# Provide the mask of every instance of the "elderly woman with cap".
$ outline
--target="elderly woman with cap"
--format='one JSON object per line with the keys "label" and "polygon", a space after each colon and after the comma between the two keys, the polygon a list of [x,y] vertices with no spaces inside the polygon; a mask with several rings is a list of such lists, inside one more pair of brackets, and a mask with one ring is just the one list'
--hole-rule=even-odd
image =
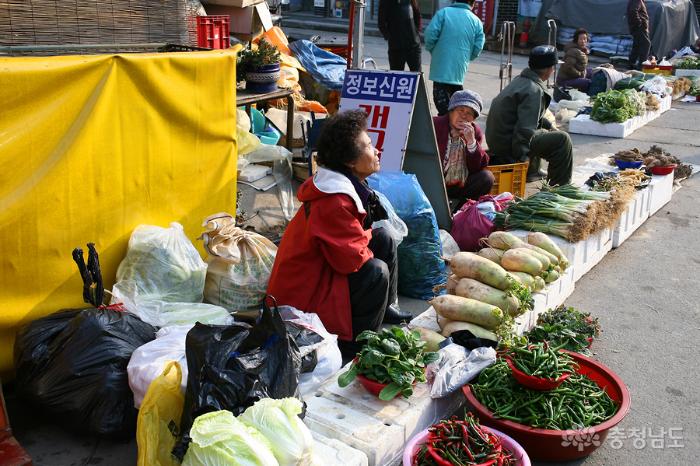
{"label": "elderly woman with cap", "polygon": [[490,158],[483,148],[483,132],[475,122],[481,112],[483,106],[481,98],[478,93],[468,90],[462,90],[455,93],[450,97],[447,115],[433,117],[433,121],[447,189],[448,197],[457,200],[456,209],[469,199],[477,199],[481,196],[489,193],[494,183],[494,175],[486,168]]}
{"label": "elderly woman with cap", "polygon": [[293,306],[303,311],[316,313],[328,331],[338,335],[341,351],[347,356],[353,356],[360,347],[354,341],[355,337],[364,330],[378,330],[382,323],[398,323],[412,319],[411,313],[401,312],[397,306],[397,244],[384,228],[372,228],[373,222],[387,218],[387,214],[377,195],[367,184],[366,178],[380,169],[378,153],[367,132],[367,114],[360,110],[339,113],[326,121],[317,144],[317,160],[320,166],[315,175],[304,182],[298,190],[298,198],[303,204],[286,229],[277,252],[267,290],[280,304]]}
{"label": "elderly woman with cap", "polygon": [[[571,139],[566,132],[554,130],[549,120],[544,115],[550,104],[552,97],[545,82],[553,75],[558,59],[556,49],[551,46],[537,46],[532,49],[529,58],[528,67],[494,98],[491,104],[486,126],[486,139],[490,152],[492,163],[503,164],[530,161],[527,178],[529,183],[545,176],[551,185],[562,185],[570,182],[573,168]],[[548,172],[543,174],[539,170],[539,158],[548,160]]]}

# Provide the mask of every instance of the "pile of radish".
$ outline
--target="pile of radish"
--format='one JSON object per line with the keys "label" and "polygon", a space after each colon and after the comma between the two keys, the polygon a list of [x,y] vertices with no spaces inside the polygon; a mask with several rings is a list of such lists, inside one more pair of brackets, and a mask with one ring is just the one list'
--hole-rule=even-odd
{"label": "pile of radish", "polygon": [[420,329],[424,340],[435,345],[456,331],[468,330],[477,337],[498,341],[505,326],[511,332],[513,319],[532,308],[532,298],[530,293],[541,290],[545,285],[557,279],[568,266],[568,261],[556,244],[543,233],[529,233],[526,242],[507,232],[495,232],[482,241],[488,246],[477,253],[458,252],[448,262],[452,272],[446,286],[447,294],[435,297],[430,303],[436,311],[441,334]]}

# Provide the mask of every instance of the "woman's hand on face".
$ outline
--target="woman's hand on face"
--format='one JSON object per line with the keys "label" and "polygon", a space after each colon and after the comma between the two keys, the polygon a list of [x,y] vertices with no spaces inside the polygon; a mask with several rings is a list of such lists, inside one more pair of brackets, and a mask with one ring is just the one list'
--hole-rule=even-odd
{"label": "woman's hand on face", "polygon": [[470,123],[466,123],[464,127],[462,128],[461,133],[462,136],[465,141],[468,145],[471,145],[475,143],[475,132],[473,124]]}

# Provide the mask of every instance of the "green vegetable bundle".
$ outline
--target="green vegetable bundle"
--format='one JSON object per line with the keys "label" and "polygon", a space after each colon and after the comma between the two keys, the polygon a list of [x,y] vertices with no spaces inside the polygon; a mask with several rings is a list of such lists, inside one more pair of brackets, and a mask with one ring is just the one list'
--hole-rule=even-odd
{"label": "green vegetable bundle", "polygon": [[363,348],[351,365],[350,369],[339,376],[338,381],[339,386],[344,387],[350,384],[358,375],[363,375],[369,379],[388,385],[379,393],[379,398],[385,401],[389,401],[399,394],[408,398],[413,392],[413,384],[417,382],[426,382],[425,369],[426,365],[438,359],[438,353],[424,351],[425,342],[421,341],[419,332],[400,327],[393,327],[389,329],[383,329],[379,332],[367,330],[361,333],[355,338],[357,342],[365,342]]}
{"label": "green vegetable bundle", "polygon": [[539,391],[527,389],[515,381],[505,360],[499,359],[496,363],[483,370],[479,376],[477,383],[470,385],[475,397],[493,413],[496,418],[504,419],[537,428],[559,430],[578,429],[598,425],[614,416],[618,409],[617,404],[593,381],[584,375],[574,374],[566,380],[558,387],[549,391]]}
{"label": "green vegetable bundle", "polygon": [[700,69],[700,58],[696,57],[687,57],[682,60],[675,65],[675,69]]}
{"label": "green vegetable bundle", "polygon": [[646,107],[644,97],[638,92],[632,89],[619,90],[610,90],[599,94],[595,97],[592,108],[591,119],[603,123],[617,122],[619,123],[644,113]]}
{"label": "green vegetable bundle", "polygon": [[572,307],[567,307],[562,305],[539,316],[536,326],[526,334],[529,342],[547,342],[554,348],[564,349],[585,354],[590,354],[588,347],[594,338],[598,337],[600,330],[600,326],[597,318],[593,318],[589,313],[583,313]]}

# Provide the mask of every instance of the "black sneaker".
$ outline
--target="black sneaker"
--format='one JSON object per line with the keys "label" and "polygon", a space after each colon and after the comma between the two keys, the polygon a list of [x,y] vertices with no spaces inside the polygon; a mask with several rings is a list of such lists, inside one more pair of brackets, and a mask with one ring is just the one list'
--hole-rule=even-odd
{"label": "black sneaker", "polygon": [[541,169],[536,172],[528,173],[527,172],[526,181],[527,183],[536,182],[534,181],[539,181],[546,178],[547,176],[547,172]]}

